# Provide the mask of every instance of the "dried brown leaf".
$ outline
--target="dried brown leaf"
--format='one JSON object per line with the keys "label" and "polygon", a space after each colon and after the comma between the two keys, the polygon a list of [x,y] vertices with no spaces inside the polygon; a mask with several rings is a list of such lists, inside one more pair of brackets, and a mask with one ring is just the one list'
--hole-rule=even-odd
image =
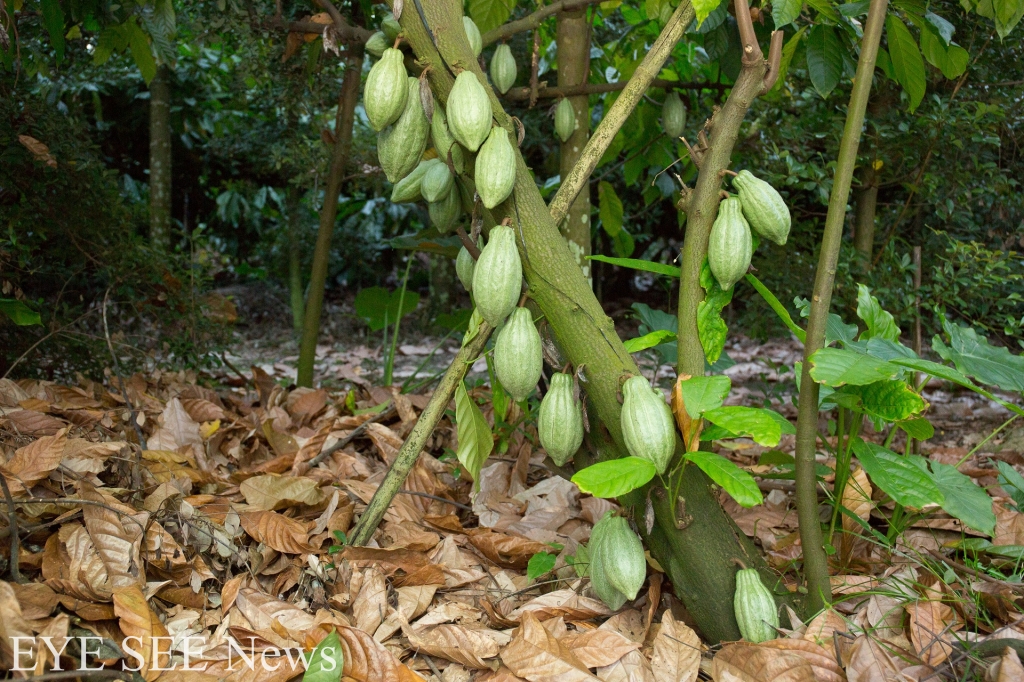
{"label": "dried brown leaf", "polygon": [[307,542],[308,530],[307,525],[301,522],[272,511],[260,511],[240,514],[240,522],[243,529],[254,539],[280,552],[287,554],[301,554],[313,551]]}
{"label": "dried brown leaf", "polygon": [[249,505],[258,510],[274,510],[298,504],[313,506],[321,503],[326,496],[320,488],[320,484],[311,478],[273,475],[268,474],[247,479],[240,484],[239,489]]}
{"label": "dried brown leaf", "polygon": [[533,599],[517,609],[510,614],[513,620],[517,620],[526,613],[530,613],[533,617],[543,620],[551,618],[564,617],[570,620],[585,620],[600,616],[608,616],[614,613],[598,600],[581,596],[571,589],[566,588],[545,594]]}
{"label": "dried brown leaf", "polygon": [[570,650],[576,658],[588,668],[593,668],[611,665],[630,652],[640,648],[640,644],[632,641],[617,632],[608,630],[595,629],[567,635],[562,640],[562,644]]}
{"label": "dried brown leaf", "polygon": [[187,413],[179,399],[175,397],[168,401],[161,416],[161,425],[147,441],[147,445],[150,449],[175,451],[184,446],[199,445],[203,443],[200,433],[200,425]]}
{"label": "dried brown leaf", "polygon": [[274,598],[252,587],[242,587],[238,591],[234,604],[255,630],[263,632],[273,632],[275,621],[290,632],[303,633],[315,624],[315,618],[293,604]]}
{"label": "dried brown leaf", "polygon": [[483,659],[495,658],[499,652],[499,644],[487,632],[456,624],[441,624],[421,631],[411,628],[403,628],[411,646],[416,650],[454,662],[470,668],[485,670],[492,670],[496,661],[488,662]]}
{"label": "dried brown leaf", "polygon": [[57,160],[49,150],[47,145],[35,138],[27,135],[22,134],[17,136],[19,141],[33,156],[36,160],[43,163],[52,168],[57,168]]}
{"label": "dried brown leaf", "polygon": [[843,682],[845,676],[830,648],[826,648],[810,641],[799,639],[782,638],[761,643],[762,647],[777,649],[801,656],[811,665],[816,679],[820,682]]}
{"label": "dried brown leaf", "polygon": [[552,635],[543,626],[535,616],[528,612],[523,614],[520,626],[516,631],[512,641],[501,653],[501,660],[516,675],[532,682],[552,680],[556,679],[560,682],[576,682],[597,680],[579,660]]}
{"label": "dried brown leaf", "polygon": [[58,603],[57,596],[50,587],[43,583],[28,583],[24,584],[10,583],[13,589],[24,617],[29,620],[37,620],[49,617]]}
{"label": "dried brown leaf", "polygon": [[725,646],[717,653],[712,661],[711,672],[712,678],[717,682],[816,682],[812,666],[806,659],[799,655],[781,650],[748,643],[733,643]]}
{"label": "dried brown leaf", "polygon": [[37,482],[45,478],[57,468],[63,458],[67,442],[67,428],[52,436],[44,436],[17,450],[12,458],[0,468],[0,472],[7,480],[12,495],[23,493]]}
{"label": "dried brown leaf", "polygon": [[617,661],[607,666],[597,668],[596,673],[599,679],[605,682],[657,682],[649,662],[639,651],[631,651]]}
{"label": "dried brown leaf", "polygon": [[832,644],[834,632],[848,632],[849,626],[842,615],[831,609],[825,609],[807,623],[803,638],[810,642],[825,646]]}
{"label": "dried brown leaf", "polygon": [[1024,667],[1016,651],[1012,647],[1007,647],[1004,651],[1002,657],[989,669],[989,679],[993,682],[1019,682],[1024,679]]}
{"label": "dried brown leaf", "polygon": [[[24,617],[19,603],[11,584],[0,580],[0,662],[8,671],[14,664],[13,654],[16,637],[32,637],[31,627]],[[26,648],[23,642],[18,648],[22,650]],[[22,666],[27,666],[27,662],[22,662]]]}
{"label": "dried brown leaf", "polygon": [[849,661],[846,667],[846,671],[848,682],[897,682],[905,679],[891,655],[887,652],[872,638],[862,635],[855,640],[851,648]]}
{"label": "dried brown leaf", "polygon": [[663,616],[660,630],[654,640],[651,664],[656,678],[661,682],[692,682],[697,678],[701,656],[701,644],[695,632],[685,624],[675,620],[670,610],[666,610]]}
{"label": "dried brown leaf", "polygon": [[681,433],[686,451],[691,452],[697,449],[699,436],[702,429],[703,420],[699,418],[695,419],[690,416],[686,409],[681,384],[692,377],[686,374],[680,374],[677,379],[671,395],[671,408]]}
{"label": "dried brown leaf", "polygon": [[109,574],[112,589],[144,585],[146,581],[141,554],[143,531],[149,516],[147,512],[136,513],[133,509],[124,505],[101,489],[97,489],[87,481],[83,480],[78,483],[82,499],[94,502],[83,506],[83,515],[86,528],[98,554]]}
{"label": "dried brown leaf", "polygon": [[139,587],[134,585],[116,589],[113,596],[115,613],[119,619],[120,628],[138,655],[132,664],[141,666],[140,675],[149,682],[160,676],[161,672],[159,668],[167,669],[170,656],[168,651],[160,650],[160,640],[153,638],[168,637],[168,631],[158,617],[150,608],[145,596]]}
{"label": "dried brown leaf", "polygon": [[956,629],[954,612],[951,607],[939,601],[929,600],[923,600],[906,604],[905,609],[909,617],[909,628],[911,641],[922,662],[933,667],[939,665],[948,658],[953,651],[951,643],[950,631]]}
{"label": "dried brown leaf", "polygon": [[386,617],[388,609],[387,587],[384,575],[378,570],[374,568],[369,568],[363,571],[361,585],[353,603],[353,614],[355,618],[355,627],[370,635],[374,634]]}

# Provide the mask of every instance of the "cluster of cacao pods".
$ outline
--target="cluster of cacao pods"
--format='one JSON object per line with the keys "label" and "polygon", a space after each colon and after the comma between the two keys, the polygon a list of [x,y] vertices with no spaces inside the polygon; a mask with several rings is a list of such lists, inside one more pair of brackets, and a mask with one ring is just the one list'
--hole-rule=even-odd
{"label": "cluster of cacao pods", "polygon": [[743,638],[755,644],[776,638],[779,625],[778,611],[773,595],[763,583],[756,569],[741,569],[736,575],[736,590],[734,596],[734,612]]}
{"label": "cluster of cacao pods", "polygon": [[646,577],[646,560],[641,540],[630,527],[627,519],[608,513],[594,526],[587,549],[590,561],[588,573],[595,593],[610,609],[619,610],[626,601],[635,599]]}
{"label": "cluster of cacao pods", "polygon": [[660,391],[656,390],[644,377],[636,375],[628,378],[622,386],[623,402],[620,420],[624,440],[628,451],[633,456],[648,460],[654,464],[659,474],[664,474],[675,450],[676,431],[674,418]]}
{"label": "cluster of cacao pods", "polygon": [[712,273],[723,290],[727,290],[744,277],[749,267],[753,249],[751,227],[760,236],[780,245],[786,244],[791,225],[791,218],[789,210],[781,196],[770,184],[758,178],[746,170],[742,170],[733,179],[733,185],[739,194],[722,200],[709,237],[708,252],[708,262]]}

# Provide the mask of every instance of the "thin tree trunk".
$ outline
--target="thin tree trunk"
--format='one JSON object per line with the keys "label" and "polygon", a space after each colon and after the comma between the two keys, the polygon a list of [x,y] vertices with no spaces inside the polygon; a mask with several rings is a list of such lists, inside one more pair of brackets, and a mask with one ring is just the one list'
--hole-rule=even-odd
{"label": "thin tree trunk", "polygon": [[[590,28],[586,8],[557,14],[556,38],[558,61],[558,85],[563,88],[587,83],[590,64]],[[574,257],[588,279],[592,282],[591,263],[587,258],[591,253],[590,191],[589,185],[584,187],[570,207],[560,230],[567,241]],[[580,158],[589,138],[590,126],[589,99],[587,95],[568,98],[576,113],[576,127],[569,139],[560,145],[560,176],[565,179]]]}
{"label": "thin tree trunk", "polygon": [[149,169],[150,213],[150,239],[153,246],[160,250],[168,250],[171,245],[171,204],[172,160],[170,120],[170,69],[162,64],[150,84],[150,165]]}
{"label": "thin tree trunk", "polygon": [[856,209],[854,223],[854,247],[863,257],[866,267],[870,269],[874,242],[876,209],[878,193],[878,186],[876,172],[870,162],[861,169],[860,178],[861,186],[856,193]]}
{"label": "thin tree trunk", "polygon": [[818,428],[819,385],[810,377],[810,357],[823,347],[827,319],[829,311],[851,184],[883,26],[885,19],[888,0],[871,0],[865,26],[854,84],[849,104],[832,187],[816,275],[806,336],[799,395],[799,410],[795,449],[798,517],[810,609],[816,612],[832,599],[827,558],[824,550],[817,495],[815,456]]}
{"label": "thin tree trunk", "polygon": [[301,339],[304,313],[304,299],[302,281],[301,259],[300,218],[300,193],[297,187],[288,187],[286,201],[289,262],[288,263],[290,304],[293,320],[293,329],[296,339]]}
{"label": "thin tree trunk", "polygon": [[363,46],[354,43],[349,45],[349,57],[346,63],[336,119],[335,134],[336,141],[333,149],[316,243],[314,248],[297,373],[297,385],[307,387],[312,386],[316,351],[318,341],[331,244],[341,184],[351,147],[355,107],[359,99],[363,56]]}

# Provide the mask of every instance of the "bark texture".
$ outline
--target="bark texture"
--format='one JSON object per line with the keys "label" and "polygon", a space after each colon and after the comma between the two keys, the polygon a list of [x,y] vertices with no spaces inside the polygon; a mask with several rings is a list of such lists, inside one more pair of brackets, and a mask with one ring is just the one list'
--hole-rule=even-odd
{"label": "bark texture", "polygon": [[149,171],[150,207],[150,239],[153,246],[160,250],[168,250],[171,245],[171,223],[172,157],[170,119],[170,72],[168,67],[161,65],[150,83],[150,162]]}
{"label": "bark texture", "polygon": [[873,249],[878,188],[876,173],[870,162],[861,169],[860,178],[861,186],[856,193],[856,209],[854,223],[854,247],[864,257],[866,264],[870,268]]}

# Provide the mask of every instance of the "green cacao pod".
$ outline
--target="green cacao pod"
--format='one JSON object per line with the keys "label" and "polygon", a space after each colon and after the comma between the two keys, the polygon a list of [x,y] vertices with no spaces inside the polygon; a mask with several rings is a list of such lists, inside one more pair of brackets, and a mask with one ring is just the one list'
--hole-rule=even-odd
{"label": "green cacao pod", "polygon": [[454,177],[446,164],[439,162],[429,168],[423,176],[421,183],[421,193],[424,199],[428,202],[439,202],[451,192],[454,184]]}
{"label": "green cacao pod", "polygon": [[723,290],[728,290],[747,273],[752,255],[752,238],[749,226],[743,215],[740,198],[730,197],[722,200],[710,233],[708,247],[708,262],[712,273]]}
{"label": "green cacao pod", "polygon": [[510,227],[499,225],[491,229],[488,241],[477,261],[473,277],[473,288],[475,304],[481,315],[492,327],[497,328],[504,319],[513,311],[520,296],[522,284],[522,267],[515,240],[515,234]]}
{"label": "green cacao pod", "polygon": [[474,177],[477,191],[484,206],[490,210],[506,199],[512,192],[515,180],[516,170],[515,153],[509,140],[507,130],[497,126],[492,128],[487,140],[481,147],[476,159]]}
{"label": "green cacao pod", "polygon": [[751,227],[761,236],[782,246],[786,243],[791,226],[791,214],[783,198],[769,183],[758,178],[746,170],[742,170],[733,178],[732,182],[738,193],[742,208],[742,212]]}
{"label": "green cacao pod", "polygon": [[458,75],[449,95],[447,110],[447,120],[449,129],[454,139],[471,152],[476,152],[487,138],[491,130],[492,110],[490,101],[485,89],[473,72],[466,70]]}
{"label": "green cacao pod", "polygon": [[566,463],[576,452],[582,443],[584,430],[581,403],[573,396],[573,379],[571,375],[562,373],[554,373],[551,377],[549,388],[540,405],[537,425],[540,442],[554,462],[560,466]]}
{"label": "green cacao pod", "polygon": [[670,138],[677,139],[681,137],[684,131],[686,122],[686,109],[681,99],[677,93],[673,91],[668,94],[664,102],[662,112],[662,124],[666,133]]}
{"label": "green cacao pod", "polygon": [[470,17],[463,16],[463,23],[469,43],[475,56],[479,57],[482,51],[483,46],[481,33],[478,26]]}
{"label": "green cacao pod", "polygon": [[734,605],[735,615],[743,638],[754,643],[759,643],[777,638],[776,629],[779,625],[778,613],[774,597],[762,582],[757,569],[741,569],[736,576],[736,589],[734,597]]}
{"label": "green cacao pod", "polygon": [[369,38],[365,44],[366,51],[378,58],[382,56],[385,50],[389,48],[393,43],[393,41],[388,41],[383,31],[377,31]]}
{"label": "green cacao pod", "polygon": [[460,193],[457,187],[453,186],[448,193],[438,201],[428,203],[428,212],[432,223],[442,234],[446,234],[456,227],[462,214],[462,206]]}
{"label": "green cacao pod", "polygon": [[419,92],[419,83],[417,78],[407,77],[406,108],[395,123],[378,133],[378,157],[389,181],[395,184],[410,173],[420,162],[426,147],[430,126],[423,110]]}
{"label": "green cacao pod", "polygon": [[450,151],[453,165],[457,173],[462,173],[464,169],[464,159],[462,147],[457,144],[449,129],[444,111],[440,106],[435,105],[434,115],[431,122],[431,137],[435,148],[440,158],[446,162]]}
{"label": "green cacao pod", "polygon": [[[470,292],[472,291],[473,278],[476,262],[464,245],[458,253],[456,260],[456,272],[459,279],[466,290]],[[478,240],[478,245],[483,241]]]}
{"label": "green cacao pod", "polygon": [[623,385],[622,390],[624,399],[621,414],[621,426],[625,443],[631,455],[652,461],[660,474],[664,473],[674,453],[675,447],[675,422],[669,407],[660,393],[642,376],[631,376]]}
{"label": "green cacao pod", "polygon": [[405,203],[418,201],[422,198],[421,189],[421,182],[425,174],[431,167],[440,163],[439,159],[434,158],[422,161],[406,176],[394,184],[390,200],[394,203]]}
{"label": "green cacao pod", "polygon": [[595,526],[587,549],[590,557],[590,574],[592,585],[599,598],[611,609],[618,610],[626,601],[635,599],[646,577],[646,562],[642,543],[625,518],[614,516],[609,512]]}
{"label": "green cacao pod", "polygon": [[524,307],[518,307],[511,314],[499,333],[495,342],[494,351],[495,374],[507,392],[518,402],[526,399],[536,386],[543,370],[543,359],[542,342],[529,310]]}
{"label": "green cacao pod", "polygon": [[490,73],[492,82],[494,86],[501,94],[505,94],[515,83],[517,76],[517,65],[513,55],[509,46],[503,43],[497,47],[491,60],[490,67]]}
{"label": "green cacao pod", "polygon": [[555,116],[555,127],[556,133],[562,142],[566,142],[576,129],[576,122],[575,111],[572,104],[567,98],[563,98],[559,103],[556,109]]}
{"label": "green cacao pod", "polygon": [[368,74],[364,90],[364,108],[371,127],[378,132],[397,121],[405,109],[409,98],[408,76],[405,68],[403,55],[400,50],[388,48],[383,51],[380,59],[375,63]]}
{"label": "green cacao pod", "polygon": [[391,12],[387,12],[380,26],[380,27],[391,45],[402,32],[402,27],[398,21]]}

